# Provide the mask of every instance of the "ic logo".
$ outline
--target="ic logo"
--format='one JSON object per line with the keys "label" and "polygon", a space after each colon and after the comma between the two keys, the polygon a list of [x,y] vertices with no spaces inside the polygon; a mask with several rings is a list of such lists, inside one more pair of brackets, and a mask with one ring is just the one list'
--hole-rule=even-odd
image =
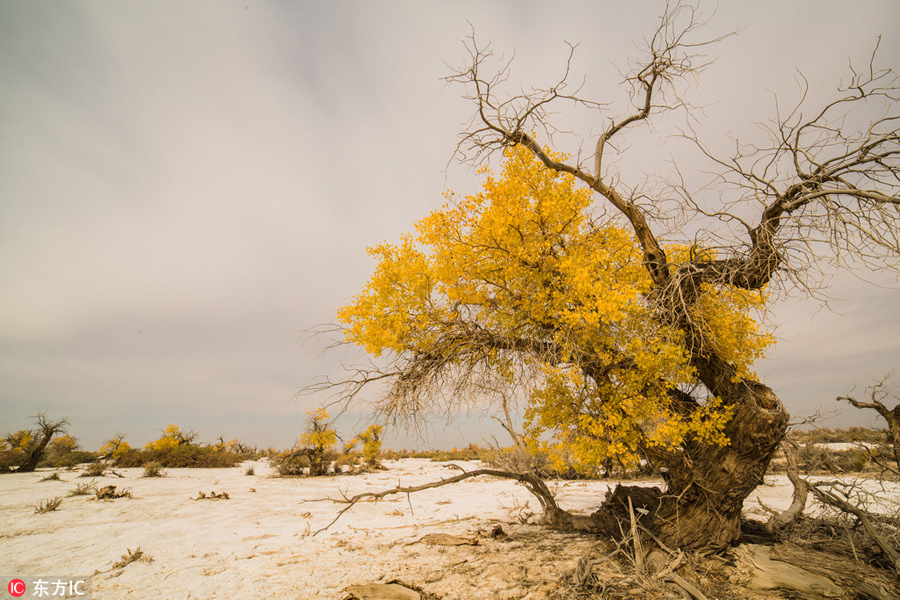
{"label": "ic logo", "polygon": [[26,585],[24,581],[20,579],[14,579],[9,582],[8,587],[8,593],[14,597],[20,597],[24,595],[26,590]]}

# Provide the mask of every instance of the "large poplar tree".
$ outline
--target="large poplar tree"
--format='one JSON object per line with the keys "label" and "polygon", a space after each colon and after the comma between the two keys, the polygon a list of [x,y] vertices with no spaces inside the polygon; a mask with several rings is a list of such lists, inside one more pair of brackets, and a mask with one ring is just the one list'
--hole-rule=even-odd
{"label": "large poplar tree", "polygon": [[[819,102],[806,97],[795,110],[775,114],[765,144],[737,145],[733,156],[717,157],[690,130],[684,135],[716,169],[717,202],[679,182],[654,194],[638,182],[626,182],[604,160],[613,144],[639,125],[689,107],[682,99],[682,82],[701,68],[695,35],[701,24],[694,7],[671,5],[625,81],[631,90],[632,110],[610,115],[604,103],[569,92],[570,69],[553,87],[503,96],[509,62],[490,72],[493,54],[469,38],[470,63],[449,78],[463,85],[476,110],[458,150],[478,162],[498,150],[504,153],[503,171],[497,178],[487,173],[482,194],[456,199],[417,224],[417,235],[371,249],[379,265],[365,290],[338,313],[347,339],[386,359],[383,369],[358,371],[344,382],[347,398],[375,380],[392,382],[380,408],[396,415],[423,415],[442,399],[457,407],[473,396],[506,400],[511,393],[526,393],[526,422],[533,435],[553,434],[576,450],[582,461],[598,461],[610,456],[646,457],[663,471],[667,488],[618,488],[590,518],[576,518],[545,498],[548,519],[555,525],[616,533],[632,508],[644,514],[642,524],[669,546],[720,549],[738,538],[742,503],[761,480],[788,424],[788,414],[774,391],[757,379],[750,366],[772,340],[752,318],[774,284],[804,284],[799,275],[813,265],[897,267],[899,255],[900,151],[897,73],[868,64],[850,74],[836,94]],[[552,116],[565,104],[597,111],[600,132],[591,142],[592,155],[573,159],[553,151]],[[531,490],[542,495],[547,489],[535,482]]]}

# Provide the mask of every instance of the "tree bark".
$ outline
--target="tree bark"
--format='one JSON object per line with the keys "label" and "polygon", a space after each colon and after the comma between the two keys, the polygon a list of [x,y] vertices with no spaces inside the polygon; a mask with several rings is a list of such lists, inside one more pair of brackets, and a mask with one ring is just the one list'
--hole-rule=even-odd
{"label": "tree bark", "polygon": [[27,450],[27,454],[24,461],[18,468],[17,472],[33,472],[37,467],[44,455],[47,447],[54,436],[58,433],[64,433],[68,422],[66,418],[56,422],[51,422],[47,421],[45,415],[42,413],[36,417],[37,424],[39,428],[33,432],[33,436],[39,436],[36,443]]}
{"label": "tree bark", "polygon": [[658,454],[654,457],[665,466],[666,489],[619,486],[592,517],[595,529],[614,535],[621,535],[621,524],[628,522],[628,500],[641,514],[640,523],[668,546],[696,550],[722,550],[736,541],[740,535],[740,518],[744,500],[762,481],[768,466],[787,430],[788,412],[769,387],[754,381],[742,380],[734,381],[734,369],[719,359],[708,357],[705,361],[695,360],[701,380],[734,412],[724,431],[730,441],[726,446],[718,446],[692,441],[675,451]]}

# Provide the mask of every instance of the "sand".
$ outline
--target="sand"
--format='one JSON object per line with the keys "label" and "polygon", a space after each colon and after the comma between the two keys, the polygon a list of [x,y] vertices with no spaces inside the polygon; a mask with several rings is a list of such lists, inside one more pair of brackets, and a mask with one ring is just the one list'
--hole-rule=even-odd
{"label": "sand", "polygon": [[[547,598],[587,550],[610,542],[582,535],[552,532],[534,523],[540,509],[527,491],[514,482],[487,477],[472,479],[450,486],[355,505],[327,530],[314,533],[328,525],[345,505],[329,501],[363,492],[424,483],[457,473],[447,465],[419,458],[385,462],[386,470],[362,475],[309,478],[274,478],[266,462],[247,463],[230,469],[169,469],[165,478],[143,478],[141,469],[120,469],[123,478],[104,476],[94,483],[129,489],[133,498],[99,501],[90,496],[66,496],[76,485],[90,480],[62,471],[62,481],[41,481],[47,472],[0,475],[0,559],[3,576],[92,575],[93,598],[168,598],[172,599],[251,598],[342,599],[347,585],[398,580],[413,584],[446,600]],[[613,483],[596,481],[551,482],[562,507],[577,512],[591,513]],[[765,517],[756,499],[781,510],[789,506],[791,489],[785,477],[773,477],[746,502],[747,511]],[[450,534],[476,545],[431,545],[422,539],[432,533]],[[60,496],[64,498],[58,510],[35,515],[34,507],[44,500]],[[114,568],[124,555],[139,549],[152,559]],[[201,494],[228,492],[228,500],[194,500]],[[477,462],[456,461],[467,470],[482,466]],[[491,536],[499,525],[504,535]],[[256,474],[244,475],[251,464]]]}

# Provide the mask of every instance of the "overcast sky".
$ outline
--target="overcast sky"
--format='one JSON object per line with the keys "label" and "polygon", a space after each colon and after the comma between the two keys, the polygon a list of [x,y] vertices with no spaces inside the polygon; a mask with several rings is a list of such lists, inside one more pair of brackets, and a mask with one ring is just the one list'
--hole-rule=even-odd
{"label": "overcast sky", "polygon": [[[442,204],[442,191],[473,192],[479,184],[470,167],[450,161],[462,124],[472,110],[457,88],[440,80],[466,59],[461,40],[472,31],[514,60],[515,82],[548,85],[560,73],[570,42],[579,44],[573,67],[599,99],[623,103],[617,70],[635,51],[634,39],[655,29],[662,2],[316,2],[258,1],[35,2],[0,0],[0,433],[24,427],[37,411],[70,418],[72,431],[89,450],[119,431],[135,445],[154,439],[169,422],[197,430],[206,442],[220,435],[264,446],[289,447],[303,426],[304,416],[321,398],[292,399],[296,392],[327,371],[338,377],[336,358],[319,359],[316,347],[304,342],[303,331],[332,320],[334,311],[362,288],[373,267],[365,247],[398,239],[417,220]],[[845,75],[849,57],[865,63],[880,33],[882,63],[896,68],[900,50],[900,4],[895,1],[721,2],[709,34],[740,28],[742,32],[711,49],[718,60],[699,79],[698,102],[708,106],[704,132],[739,135],[773,114],[773,93],[796,100],[798,69],[816,90],[831,89]],[[794,413],[837,408],[834,397],[900,366],[900,293],[843,277],[833,289],[830,306],[792,300],[772,313],[780,343],[757,371]],[[484,443],[490,430],[473,421],[432,429],[431,446]],[[875,423],[847,408],[830,426]],[[655,169],[634,153],[620,159],[641,170]]]}

